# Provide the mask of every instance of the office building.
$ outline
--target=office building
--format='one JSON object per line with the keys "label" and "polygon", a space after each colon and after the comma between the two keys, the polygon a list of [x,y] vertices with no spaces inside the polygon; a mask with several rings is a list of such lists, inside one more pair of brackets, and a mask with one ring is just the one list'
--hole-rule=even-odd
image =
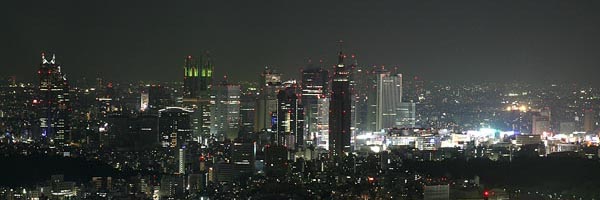
{"label": "office building", "polygon": [[37,115],[38,115],[39,134],[35,134],[35,137],[41,140],[47,141],[52,138],[56,146],[62,146],[69,141],[71,131],[70,128],[70,114],[71,110],[69,94],[69,85],[65,74],[62,72],[61,67],[56,61],[55,55],[54,54],[49,62],[45,56],[45,53],[42,53],[42,63],[41,63],[37,73],[39,77],[39,85],[37,95],[33,101],[34,106],[38,109]]}
{"label": "office building", "polygon": [[191,126],[190,115],[194,111],[179,107],[167,107],[167,108],[159,110],[159,142],[162,147],[177,148],[184,146],[186,142],[192,140],[192,131]]}
{"label": "office building", "polygon": [[276,134],[276,143],[285,146],[291,150],[301,150],[304,146],[304,108],[302,105],[297,93],[299,89],[296,84],[291,84],[279,91],[277,98],[278,99],[277,118],[277,124],[275,132]]}
{"label": "office building", "polygon": [[240,85],[236,84],[230,84],[225,81],[214,86],[212,100],[214,104],[211,114],[212,118],[211,132],[217,139],[222,141],[226,139],[231,140],[237,138],[240,126],[240,98],[241,94]]}
{"label": "office building", "polygon": [[351,124],[351,97],[349,77],[350,71],[345,67],[344,60],[345,56],[340,47],[340,51],[338,55],[338,63],[335,67],[332,83],[332,87],[330,103],[329,126],[329,147],[330,155],[334,157],[345,156],[351,152],[350,146],[351,132],[350,128]]}

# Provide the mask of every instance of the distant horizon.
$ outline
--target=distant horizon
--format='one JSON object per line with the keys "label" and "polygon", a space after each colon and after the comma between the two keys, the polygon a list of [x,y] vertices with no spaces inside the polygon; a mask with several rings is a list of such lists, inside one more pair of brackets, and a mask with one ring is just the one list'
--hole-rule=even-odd
{"label": "distant horizon", "polygon": [[[599,84],[591,81],[579,80],[545,80],[539,81],[517,80],[479,80],[475,79],[469,80],[445,80],[435,79],[431,80],[419,75],[399,73],[403,75],[403,82],[407,82],[407,78],[414,78],[415,76],[426,82],[440,84],[516,84],[514,83],[523,84],[527,84],[537,86],[544,86],[542,85],[550,86],[553,84],[561,85],[568,84],[575,84],[581,86],[594,86]],[[130,80],[113,79],[110,77],[99,75],[101,76],[88,76],[76,77],[70,76],[70,75],[67,69],[65,73],[70,84],[72,85],[79,81],[82,81],[87,78],[88,83],[92,83],[96,81],[96,78],[101,78],[105,81],[108,81],[116,83],[128,83],[126,84],[141,83],[151,84],[160,83],[183,83],[183,75],[180,80],[158,80],[142,79]],[[37,84],[37,77],[32,77],[28,79],[22,77],[11,75],[3,76],[3,80],[6,81],[12,77],[15,77],[17,83],[26,83]],[[236,79],[228,76],[226,79],[235,84],[245,83],[256,84],[258,83],[260,74],[256,74],[256,79]],[[282,74],[283,80],[292,80],[301,81],[301,73],[297,73],[297,77],[290,77],[286,74]],[[216,82],[222,81],[224,77],[213,77],[213,83]]]}
{"label": "distant horizon", "polygon": [[[383,66],[387,67],[391,66],[395,68],[398,73],[412,77],[419,77],[426,81],[430,81],[442,83],[446,82],[463,83],[483,83],[487,82],[494,83],[525,83],[537,85],[558,83],[563,84],[588,84],[592,85],[598,83],[588,80],[567,80],[563,79],[549,80],[540,80],[502,79],[502,77],[492,79],[487,79],[478,78],[457,80],[449,79],[438,79],[440,78],[429,79],[427,75],[403,73],[402,69],[398,69],[398,66],[390,65],[361,65],[359,62],[359,67],[370,68],[379,67]],[[234,82],[257,82],[262,71],[266,67],[270,68],[281,74],[286,80],[299,80],[301,77],[301,70],[306,68],[310,63],[306,62],[303,66],[297,68],[297,73],[290,75],[291,74],[282,73],[279,67],[268,66],[255,67],[262,70],[254,76],[244,75],[244,79],[239,79],[239,77],[234,77],[219,71],[218,63],[216,63],[215,72],[218,75],[213,77],[215,81],[224,79],[226,77]],[[111,81],[124,82],[130,83],[135,82],[179,82],[183,80],[183,62],[181,62],[181,66],[175,67],[174,71],[178,71],[181,75],[179,81],[177,78],[169,80],[163,79],[137,79],[133,80],[124,76],[107,79]],[[73,76],[68,72],[70,71],[69,67],[64,65],[59,54],[51,52],[57,56],[57,62],[63,69],[69,80],[81,81],[84,78],[110,78],[100,73],[95,76],[80,76],[77,78],[73,79]],[[28,79],[27,76],[5,75],[3,77],[17,77],[17,80],[23,81],[29,79],[35,81],[37,74],[35,74],[36,69],[34,65]],[[321,64],[325,70],[328,65],[332,68],[336,65],[333,63],[327,63],[327,60],[323,59]],[[41,51],[39,56],[45,52],[50,52],[52,51]],[[317,65],[313,60],[312,64]],[[41,56],[39,59],[41,64]],[[186,56],[182,56],[184,59]]]}
{"label": "distant horizon", "polygon": [[534,81],[561,80],[600,83],[595,74],[600,74],[600,40],[597,36],[600,32],[600,1],[469,1],[451,2],[435,1],[386,1],[375,3],[356,1],[332,1],[270,2],[266,1],[198,2],[193,1],[171,2],[154,1],[134,2],[80,2],[74,1],[40,2],[8,1],[2,11],[6,31],[0,32],[0,38],[7,39],[0,49],[3,60],[0,76],[32,77],[39,60],[39,53],[44,50],[55,51],[70,77],[93,76],[99,73],[106,77],[118,77],[123,80],[178,80],[182,74],[179,70],[185,56],[210,51],[215,64],[215,77],[226,75],[235,80],[253,80],[264,66],[272,66],[288,76],[293,76],[310,58],[334,63],[338,48],[335,41],[344,40],[344,52],[357,54],[359,64],[398,66],[403,73],[419,75],[429,80],[527,80]]}

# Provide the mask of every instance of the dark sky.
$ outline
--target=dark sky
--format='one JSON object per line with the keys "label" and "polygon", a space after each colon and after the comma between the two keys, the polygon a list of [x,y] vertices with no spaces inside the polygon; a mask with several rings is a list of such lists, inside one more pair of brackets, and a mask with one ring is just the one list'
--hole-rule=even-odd
{"label": "dark sky", "polygon": [[33,80],[41,51],[50,50],[57,53],[58,59],[70,78],[102,76],[114,80],[181,80],[183,59],[187,55],[197,55],[208,49],[214,56],[217,76],[226,74],[234,80],[256,80],[260,71],[267,65],[293,77],[298,76],[299,69],[310,57],[317,61],[320,57],[333,63],[336,55],[336,40],[344,40],[347,51],[356,53],[361,65],[375,65],[396,66],[404,73],[419,75],[427,79],[456,80],[575,80],[600,82],[600,1],[575,1],[553,0],[529,1],[518,0],[430,1],[425,0],[405,1],[262,1],[258,0],[236,1],[221,0],[203,1],[91,1],[71,0],[49,1],[12,0],[0,2],[0,60],[0,76],[16,75],[21,80]]}

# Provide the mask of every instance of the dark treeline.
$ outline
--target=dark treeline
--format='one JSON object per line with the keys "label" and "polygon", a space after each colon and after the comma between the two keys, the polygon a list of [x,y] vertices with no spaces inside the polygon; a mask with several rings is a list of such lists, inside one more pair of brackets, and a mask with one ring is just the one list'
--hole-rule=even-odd
{"label": "dark treeline", "polygon": [[481,184],[488,188],[506,188],[510,190],[514,190],[543,191],[551,193],[566,194],[575,194],[585,197],[600,197],[600,184],[597,183],[600,178],[600,161],[574,157],[563,157],[555,158],[551,157],[539,158],[518,158],[510,162],[498,162],[487,159],[454,159],[437,162],[425,162],[409,161],[405,162],[405,167],[433,177],[464,178],[472,179],[475,176],[479,176]]}
{"label": "dark treeline", "polygon": [[51,175],[59,174],[63,174],[66,181],[74,181],[78,183],[87,183],[91,181],[91,177],[99,176],[100,177],[125,177],[137,174],[138,173],[130,170],[122,171],[117,170],[109,165],[99,161],[57,156],[35,155],[24,156],[15,155],[11,156],[4,156],[0,157],[0,186],[7,186],[11,187],[22,186],[33,186],[36,184],[50,179]]}

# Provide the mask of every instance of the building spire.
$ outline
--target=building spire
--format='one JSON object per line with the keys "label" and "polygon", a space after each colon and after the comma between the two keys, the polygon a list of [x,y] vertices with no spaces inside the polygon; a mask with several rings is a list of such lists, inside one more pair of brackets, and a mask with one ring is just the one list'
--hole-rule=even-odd
{"label": "building spire", "polygon": [[46,59],[45,58],[45,54],[43,51],[41,54],[42,62],[42,64],[44,64],[48,63]]}
{"label": "building spire", "polygon": [[343,67],[344,60],[343,49],[343,40],[340,40],[337,42],[339,47],[338,62],[338,67]]}

